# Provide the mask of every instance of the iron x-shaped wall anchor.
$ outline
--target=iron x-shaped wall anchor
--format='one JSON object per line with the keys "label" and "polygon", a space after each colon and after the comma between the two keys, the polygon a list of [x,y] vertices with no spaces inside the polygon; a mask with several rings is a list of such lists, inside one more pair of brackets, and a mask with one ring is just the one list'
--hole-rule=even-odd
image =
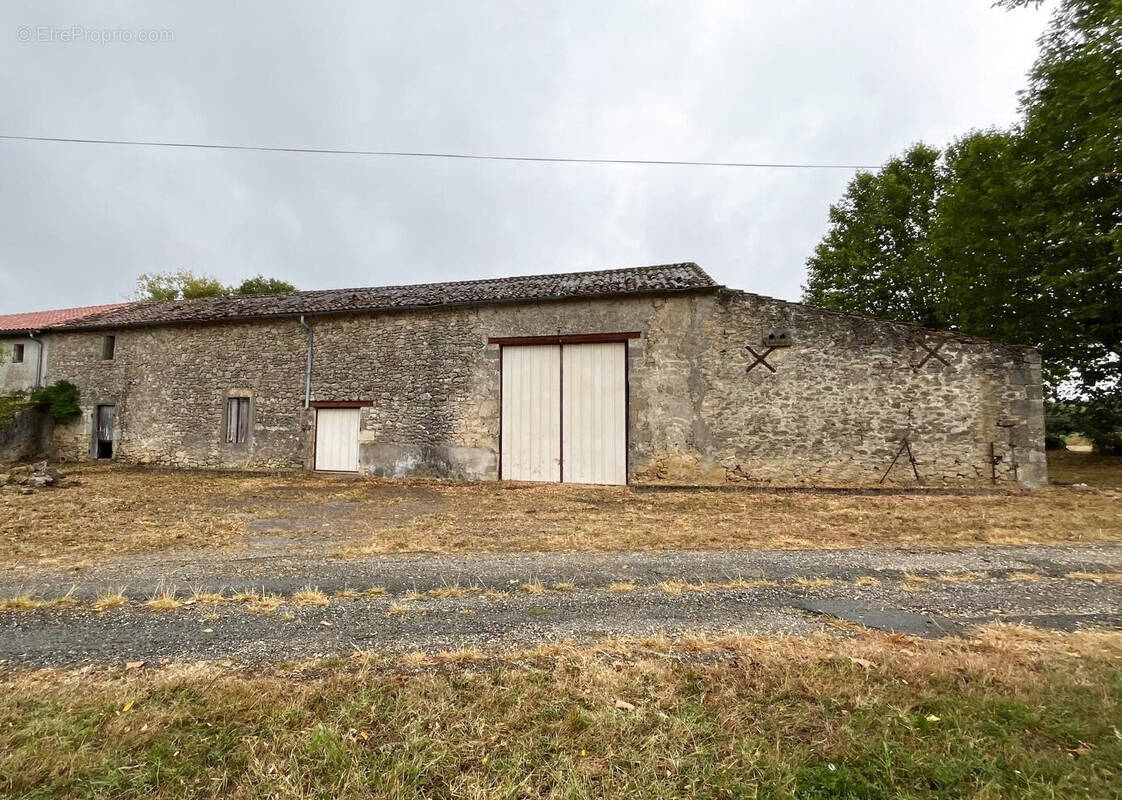
{"label": "iron x-shaped wall anchor", "polygon": [[917,344],[926,351],[926,354],[914,368],[917,370],[923,367],[930,359],[934,358],[946,366],[950,367],[950,363],[942,356],[938,352],[944,345],[953,340],[952,337],[947,339],[942,339],[933,347],[929,346],[925,341],[917,341]]}
{"label": "iron x-shaped wall anchor", "polygon": [[764,350],[762,354],[757,352],[750,346],[746,346],[747,351],[756,359],[746,368],[746,373],[751,371],[758,365],[762,365],[767,368],[770,372],[775,373],[776,369],[771,364],[766,361],[767,356],[771,354],[777,347],[769,347]]}

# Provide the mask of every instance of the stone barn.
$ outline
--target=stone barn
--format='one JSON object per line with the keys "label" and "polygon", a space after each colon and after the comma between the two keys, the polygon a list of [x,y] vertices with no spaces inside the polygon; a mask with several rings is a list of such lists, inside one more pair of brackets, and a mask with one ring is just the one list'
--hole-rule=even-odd
{"label": "stone barn", "polygon": [[385,476],[616,484],[635,483],[803,485],[1037,485],[1045,482],[1040,362],[1033,349],[780,301],[719,286],[696,264],[683,264],[503,279],[132,304],[52,327],[46,381],[70,380],[81,389],[83,416],[54,430],[53,454],[64,459],[106,458],[133,463],[199,468],[306,469]]}

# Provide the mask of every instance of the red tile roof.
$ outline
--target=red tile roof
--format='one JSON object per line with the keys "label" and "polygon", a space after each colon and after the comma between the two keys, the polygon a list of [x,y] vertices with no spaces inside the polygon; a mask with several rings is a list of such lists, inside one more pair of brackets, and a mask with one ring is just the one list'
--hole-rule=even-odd
{"label": "red tile roof", "polygon": [[121,308],[131,305],[131,303],[115,303],[89,306],[20,313],[5,315],[0,315],[0,332],[20,332],[42,330],[66,322],[77,320],[87,316]]}

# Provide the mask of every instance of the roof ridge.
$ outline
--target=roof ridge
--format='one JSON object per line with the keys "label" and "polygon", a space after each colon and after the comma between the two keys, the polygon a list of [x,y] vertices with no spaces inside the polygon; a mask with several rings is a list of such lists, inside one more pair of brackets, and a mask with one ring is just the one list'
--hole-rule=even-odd
{"label": "roof ridge", "polygon": [[266,294],[226,295],[217,297],[135,302],[128,309],[107,310],[79,320],[65,321],[53,327],[60,330],[96,329],[136,326],[249,320],[253,319],[404,310],[632,295],[716,290],[721,287],[693,261],[668,264],[613,268],[596,270],[382,286],[308,290]]}
{"label": "roof ridge", "polygon": [[247,294],[218,295],[210,297],[190,298],[179,298],[167,300],[140,300],[135,302],[150,304],[193,303],[212,302],[218,300],[234,300],[242,298],[260,298],[372,291],[406,290],[422,287],[438,287],[501,283],[513,281],[558,279],[626,272],[634,273],[646,271],[676,268],[687,268],[714,286],[719,286],[696,262],[676,262],[663,264],[633,266],[553,273],[530,274],[457,280],[341,287]]}

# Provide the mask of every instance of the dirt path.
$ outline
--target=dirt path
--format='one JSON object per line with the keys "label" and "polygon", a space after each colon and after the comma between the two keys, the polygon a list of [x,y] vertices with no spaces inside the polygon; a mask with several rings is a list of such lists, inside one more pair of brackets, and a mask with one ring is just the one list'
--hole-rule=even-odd
{"label": "dirt path", "polygon": [[[354,561],[277,559],[230,565],[219,575],[200,575],[188,564],[165,571],[135,564],[127,575],[118,567],[89,576],[104,584],[128,582],[133,601],[103,613],[92,613],[84,603],[100,590],[96,582],[83,583],[74,594],[83,601],[74,608],[0,612],[0,662],[10,665],[111,664],[132,660],[232,658],[249,661],[284,660],[323,655],[345,655],[356,650],[399,651],[529,646],[541,642],[659,633],[743,631],[803,634],[853,623],[919,635],[950,635],[982,622],[1002,620],[1065,630],[1086,626],[1122,628],[1122,546],[987,548],[953,551],[751,551],[480,556],[384,557]],[[316,585],[329,595],[345,588],[383,587],[384,595],[362,597],[328,597],[326,606],[297,607],[290,598],[270,612],[253,612],[247,604],[197,602],[160,613],[140,605],[161,581],[165,587],[219,590],[255,585],[270,594],[289,595],[303,586]],[[44,596],[70,587],[42,576],[37,591]]]}

